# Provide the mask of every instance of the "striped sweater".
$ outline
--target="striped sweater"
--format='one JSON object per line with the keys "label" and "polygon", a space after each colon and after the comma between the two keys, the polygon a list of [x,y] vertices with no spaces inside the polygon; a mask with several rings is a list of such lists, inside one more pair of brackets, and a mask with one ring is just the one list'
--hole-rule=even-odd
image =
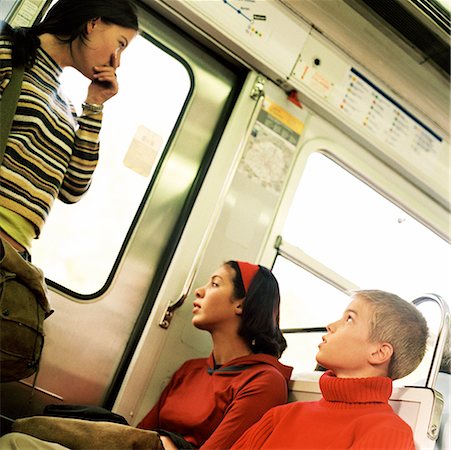
{"label": "striped sweater", "polygon": [[295,402],[271,409],[233,445],[232,450],[319,450],[323,449],[382,450],[415,450],[412,429],[393,410],[388,403],[392,390],[392,379],[385,377],[355,378],[338,378],[329,370],[320,378],[320,387],[324,398],[314,402]]}
{"label": "striped sweater", "polygon": [[[58,198],[66,203],[76,203],[88,189],[98,160],[99,143],[102,114],[78,117],[72,105],[61,92],[59,78],[63,71],[57,64],[42,48],[38,48],[36,61],[33,67],[25,71],[23,84],[0,172],[0,205],[28,219],[34,226],[38,237],[55,199]],[[0,37],[0,98],[11,77],[12,72],[11,57],[11,43],[8,38]]]}

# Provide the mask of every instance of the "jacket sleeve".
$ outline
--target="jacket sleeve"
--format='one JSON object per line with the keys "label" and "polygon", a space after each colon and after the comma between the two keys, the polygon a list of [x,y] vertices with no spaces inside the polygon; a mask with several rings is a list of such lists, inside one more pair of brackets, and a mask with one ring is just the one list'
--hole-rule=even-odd
{"label": "jacket sleeve", "polygon": [[174,384],[179,383],[183,376],[186,372],[185,367],[190,361],[183,363],[181,367],[175,372],[161,394],[158,401],[142,420],[138,423],[137,428],[145,429],[150,430],[154,430],[160,427],[160,412],[166,401],[166,399],[171,392],[173,388]]}
{"label": "jacket sleeve", "polygon": [[154,430],[160,428],[159,419],[160,411],[170,390],[170,382],[163,391],[158,401],[142,420],[138,423],[137,428],[149,430]]}
{"label": "jacket sleeve", "polygon": [[274,426],[273,419],[273,410],[270,410],[256,423],[243,434],[231,448],[231,450],[252,450],[261,449],[263,445],[271,434],[273,430]]}
{"label": "jacket sleeve", "polygon": [[97,165],[99,154],[99,136],[102,120],[102,114],[98,114],[94,116],[81,116],[77,119],[78,125],[75,135],[72,155],[60,190],[58,196],[64,203],[75,203],[83,196],[90,187],[92,176]]}
{"label": "jacket sleeve", "polygon": [[270,408],[286,403],[288,392],[286,381],[281,374],[270,371],[266,371],[255,375],[254,379],[245,385],[237,394],[233,401],[226,410],[222,421],[207,441],[201,446],[201,450],[225,449],[229,449],[240,436],[263,416]]}

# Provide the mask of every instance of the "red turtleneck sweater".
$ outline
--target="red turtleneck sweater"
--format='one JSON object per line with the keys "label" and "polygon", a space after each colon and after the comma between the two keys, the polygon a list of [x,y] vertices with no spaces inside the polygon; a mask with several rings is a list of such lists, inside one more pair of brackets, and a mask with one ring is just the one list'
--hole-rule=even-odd
{"label": "red turtleneck sweater", "polygon": [[340,449],[415,450],[412,430],[392,409],[388,402],[392,389],[392,379],[384,377],[362,378],[338,378],[329,370],[320,378],[320,386],[323,396],[321,400],[314,402],[296,402],[274,408],[267,413],[236,442],[232,449],[268,449],[287,450]]}

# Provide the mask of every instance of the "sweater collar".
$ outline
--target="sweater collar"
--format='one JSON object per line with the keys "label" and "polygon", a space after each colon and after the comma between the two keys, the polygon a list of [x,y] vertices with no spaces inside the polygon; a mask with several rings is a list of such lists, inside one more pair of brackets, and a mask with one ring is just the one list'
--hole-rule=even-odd
{"label": "sweater collar", "polygon": [[36,62],[41,65],[42,65],[42,61],[44,63],[44,67],[46,67],[52,71],[55,78],[56,79],[58,79],[62,73],[63,69],[60,66],[42,47],[38,47],[37,52],[37,58]]}
{"label": "sweater collar", "polygon": [[387,404],[392,392],[392,380],[387,377],[351,378],[338,378],[332,371],[328,371],[320,377],[320,386],[324,399],[329,402],[356,403],[383,403]]}
{"label": "sweater collar", "polygon": [[258,365],[262,365],[262,364],[271,366],[277,370],[286,380],[288,382],[290,378],[293,368],[282,364],[278,359],[273,356],[265,354],[253,354],[236,358],[227,362],[220,366],[217,365],[214,359],[213,353],[212,352],[207,360],[207,369],[208,373],[218,375],[235,374],[243,371],[252,366]]}

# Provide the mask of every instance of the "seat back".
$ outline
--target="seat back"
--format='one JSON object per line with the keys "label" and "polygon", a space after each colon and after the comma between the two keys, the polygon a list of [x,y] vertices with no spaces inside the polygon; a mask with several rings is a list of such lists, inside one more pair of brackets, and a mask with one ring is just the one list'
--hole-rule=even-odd
{"label": "seat back", "polygon": [[444,404],[439,434],[436,445],[436,449],[441,450],[451,449],[451,435],[450,431],[451,427],[450,418],[450,411],[451,407],[450,402],[451,374],[447,372],[440,372],[438,375],[436,385],[436,389],[443,394]]}
{"label": "seat back", "polygon": [[444,400],[442,394],[434,389],[426,387],[418,387],[409,387],[395,388],[389,401],[393,409],[403,420],[409,424],[413,431],[415,444],[417,450],[434,450],[440,429],[441,418],[444,405]]}

